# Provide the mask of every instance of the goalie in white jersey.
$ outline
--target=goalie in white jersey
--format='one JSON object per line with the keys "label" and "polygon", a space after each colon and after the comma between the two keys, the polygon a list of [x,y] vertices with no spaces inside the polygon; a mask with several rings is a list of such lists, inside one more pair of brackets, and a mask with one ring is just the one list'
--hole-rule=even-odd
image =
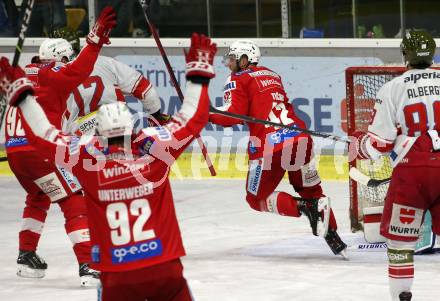
{"label": "goalie in white jersey", "polygon": [[[160,112],[161,106],[160,99],[155,89],[152,85],[141,73],[126,65],[110,57],[100,55],[95,63],[93,71],[87,80],[77,87],[69,97],[67,101],[67,108],[64,114],[62,122],[62,128],[64,132],[71,133],[82,134],[90,132],[93,133],[95,125],[95,115],[99,107],[104,104],[114,103],[119,101],[124,102],[126,95],[131,95],[137,98],[142,102],[145,112],[149,114],[155,123],[162,124],[166,123],[171,117]],[[70,42],[74,49],[80,50],[78,35],[67,28],[64,28],[53,33],[54,37],[63,38]]]}
{"label": "goalie in white jersey", "polygon": [[415,246],[420,232],[425,213],[429,210],[432,216],[432,230],[436,235],[440,235],[440,186],[438,182],[440,178],[440,140],[438,132],[440,128],[440,70],[430,69],[436,46],[434,39],[426,31],[408,31],[402,41],[401,49],[408,71],[388,82],[377,93],[372,122],[368,129],[368,133],[356,133],[357,156],[361,159],[377,159],[385,152],[391,152],[390,157],[394,168],[385,202],[385,206],[381,224],[381,234],[388,239],[389,279],[390,290],[393,301],[409,301],[412,297],[411,288],[414,276],[414,263],[413,258]]}

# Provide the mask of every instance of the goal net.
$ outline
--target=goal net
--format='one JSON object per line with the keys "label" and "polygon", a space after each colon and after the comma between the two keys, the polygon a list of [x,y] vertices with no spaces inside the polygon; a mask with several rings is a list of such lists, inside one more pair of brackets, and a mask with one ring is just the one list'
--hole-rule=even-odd
{"label": "goal net", "polygon": [[[387,82],[403,73],[407,69],[402,67],[372,66],[367,67],[351,67],[346,69],[347,123],[347,133],[350,137],[355,131],[361,131],[366,132],[370,123],[372,117],[372,113],[376,98],[376,94],[381,87]],[[359,184],[350,179],[349,181],[350,197],[350,215],[352,231],[357,231],[362,229],[363,214],[363,208],[379,206],[383,205],[384,200],[388,188],[388,184],[372,188]],[[376,161],[368,160],[354,160],[349,163],[349,167],[356,167],[364,173],[375,179],[384,179],[391,176],[392,168],[388,156],[383,156],[380,160]]]}

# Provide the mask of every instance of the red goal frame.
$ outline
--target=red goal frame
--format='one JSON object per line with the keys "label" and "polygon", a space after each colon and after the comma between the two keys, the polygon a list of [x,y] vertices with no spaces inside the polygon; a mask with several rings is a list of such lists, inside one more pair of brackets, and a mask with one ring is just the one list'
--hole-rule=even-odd
{"label": "red goal frame", "polygon": [[[357,130],[356,119],[356,114],[355,107],[356,105],[354,91],[354,77],[357,75],[391,75],[398,76],[405,72],[407,68],[403,66],[356,66],[347,68],[345,72],[346,82],[346,91],[347,123],[347,133],[350,137]],[[350,220],[352,232],[355,232],[363,229],[361,222],[359,211],[359,205],[357,183],[350,178],[349,181],[350,205]],[[349,162],[349,168],[356,166],[357,160],[353,160]]]}

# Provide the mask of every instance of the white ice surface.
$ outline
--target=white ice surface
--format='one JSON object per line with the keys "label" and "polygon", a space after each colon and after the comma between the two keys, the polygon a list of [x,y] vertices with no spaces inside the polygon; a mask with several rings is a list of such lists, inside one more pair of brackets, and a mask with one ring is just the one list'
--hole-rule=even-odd
{"label": "white ice surface", "polygon": [[[385,252],[361,252],[349,251],[350,261],[345,261],[333,255],[322,238],[312,237],[306,218],[296,219],[255,212],[250,209],[244,199],[244,180],[176,180],[172,183],[179,220],[188,256],[184,258],[185,273],[192,289],[195,300],[202,301],[282,301],[287,300],[312,301],[389,300],[387,281],[387,269]],[[48,300],[75,301],[96,300],[96,291],[92,289],[80,289],[76,262],[68,239],[64,232],[62,213],[56,205],[51,208],[39,247],[39,254],[45,258],[49,266],[46,277],[38,280],[18,278],[15,274],[20,218],[25,196],[17,181],[11,177],[0,177],[0,301],[38,301]],[[413,289],[414,301],[429,301],[440,300],[440,255],[416,257],[416,277]],[[341,237],[349,244],[355,244],[361,240],[361,234],[351,234],[349,230],[348,209],[348,185],[344,182],[325,182],[324,191],[331,197],[340,228]],[[292,191],[287,184],[283,182],[281,190]]]}

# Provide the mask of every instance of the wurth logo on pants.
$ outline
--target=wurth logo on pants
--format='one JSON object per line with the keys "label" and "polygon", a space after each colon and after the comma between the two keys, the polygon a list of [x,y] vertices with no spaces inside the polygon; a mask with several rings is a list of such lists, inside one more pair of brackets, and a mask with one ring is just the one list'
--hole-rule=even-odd
{"label": "wurth logo on pants", "polygon": [[393,204],[392,213],[389,229],[389,233],[407,238],[417,238],[420,232],[420,228],[422,223],[423,209],[416,208],[397,204]]}
{"label": "wurth logo on pants", "polygon": [[400,221],[404,224],[410,224],[414,222],[415,218],[416,211],[413,209],[401,208],[400,211]]}

